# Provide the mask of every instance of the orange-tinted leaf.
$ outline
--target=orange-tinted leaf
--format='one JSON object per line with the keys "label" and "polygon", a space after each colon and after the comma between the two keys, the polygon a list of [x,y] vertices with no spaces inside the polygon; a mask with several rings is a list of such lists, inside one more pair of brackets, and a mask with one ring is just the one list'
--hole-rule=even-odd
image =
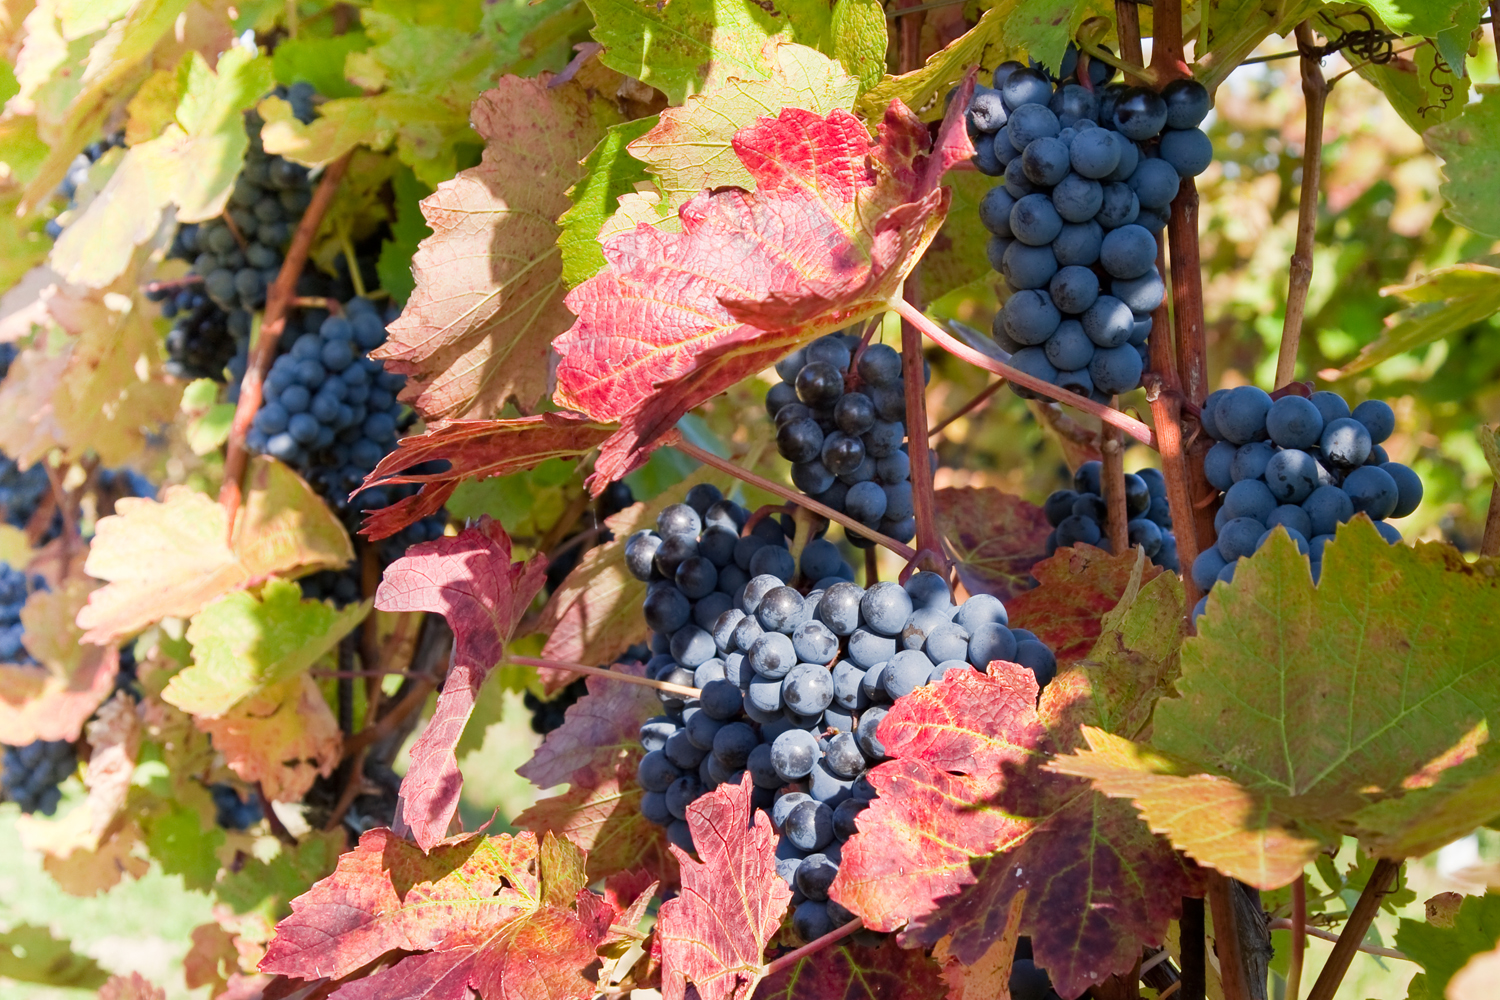
{"label": "orange-tinted leaf", "polygon": [[77,740],[86,721],[111,693],[118,668],[118,648],[85,644],[74,621],[94,587],[94,582],[74,577],[55,590],[33,592],[22,609],[23,642],[38,665],[0,664],[0,742],[21,746],[36,740]]}
{"label": "orange-tinted leaf", "polygon": [[344,977],[389,951],[416,952],[372,976],[346,984],[332,995],[342,1000],[464,1000],[470,988],[487,998],[513,1000],[587,998],[593,987],[582,973],[593,961],[601,933],[597,920],[582,920],[575,902],[586,893],[577,849],[551,839],[540,846],[533,835],[485,837],[468,835],[436,843],[428,854],[383,828],[366,832],[357,848],[340,857],[337,870],[292,903],[293,914],[280,923],[261,964],[261,971],[307,979]]}
{"label": "orange-tinted leaf", "polygon": [[920,120],[898,102],[892,102],[873,142],[860,119],[838,109],[824,116],[792,107],[736,132],[732,146],[757,188],[724,188],[698,195],[679,209],[682,233],[665,233],[646,224],[608,238],[603,248],[608,267],[570,292],[566,301],[579,320],[553,344],[561,356],[554,401],[599,420],[620,420],[622,429],[603,446],[592,482],[600,487],[637,467],[682,414],[778,358],[797,343],[883,309],[940,228],[950,196],[938,183],[948,168],[972,151],[963,126],[959,96],[935,143]]}
{"label": "orange-tinted leaf", "polygon": [[314,680],[304,673],[245,698],[227,713],[214,718],[196,717],[196,726],[211,737],[214,746],[241,780],[251,783],[259,782],[272,801],[297,802],[309,791],[318,775],[329,777],[341,759],[342,739],[338,724]]}
{"label": "orange-tinted leaf", "polygon": [[[541,834],[548,831],[566,837],[588,852],[588,876],[591,881],[630,869],[642,869],[664,884],[677,884],[677,864],[667,850],[664,829],[646,820],[639,812],[643,792],[636,779],[636,769],[644,752],[639,743],[639,727],[662,709],[653,689],[598,677],[588,677],[588,692],[566,711],[564,724],[549,734],[532,759],[516,771],[542,789],[566,783],[573,785],[567,792],[540,801],[513,820],[516,826]],[[638,676],[645,674],[643,664],[619,664],[614,669]]]}
{"label": "orange-tinted leaf", "polygon": [[[1060,666],[1076,662],[1087,656],[1101,633],[1103,616],[1117,605],[1126,592],[1136,568],[1137,556],[1135,551],[1113,555],[1093,546],[1080,545],[1060,549],[1054,555],[1035,564],[1032,571],[1040,586],[1019,596],[1008,605],[1012,626],[1029,629],[1054,651]],[[1159,567],[1147,565],[1140,583],[1147,583],[1161,572]]]}
{"label": "orange-tinted leaf", "polygon": [[572,206],[566,192],[581,175],[580,162],[620,117],[614,106],[575,81],[551,87],[546,79],[506,76],[474,102],[469,121],[488,142],[481,163],[444,183],[421,204],[432,235],[422,241],[412,263],[417,287],[401,317],[390,328],[390,340],[372,355],[409,379],[401,397],[428,419],[494,416],[512,397],[527,411],[548,391],[550,342],[572,321],[564,300],[556,219]]}
{"label": "orange-tinted leaf", "polygon": [[776,873],[774,852],[778,838],[765,811],[751,811],[752,782],[742,779],[737,783],[724,783],[687,806],[687,820],[701,863],[673,845],[671,849],[682,868],[682,892],[661,906],[656,930],[662,949],[662,993],[664,1000],[683,1000],[689,981],[703,1000],[727,1000],[748,995],[760,979],[764,947],[778,929],[791,897],[791,891]]}
{"label": "orange-tinted leaf", "polygon": [[[524,471],[552,458],[576,459],[606,439],[616,428],[570,413],[549,413],[536,416],[496,421],[452,421],[426,433],[403,438],[394,451],[386,455],[366,479],[366,486],[403,483],[422,483],[421,492],[368,515],[361,533],[374,540],[387,537],[416,521],[440,510],[460,483]],[[403,470],[431,461],[446,461],[450,467],[441,473],[401,474]]]}
{"label": "orange-tinted leaf", "polygon": [[546,559],[538,556],[526,563],[512,562],[510,540],[499,523],[486,518],[455,536],[413,546],[386,570],[375,597],[375,606],[382,611],[423,611],[443,614],[456,637],[452,664],[430,724],[410,750],[411,763],[402,783],[403,814],[419,844],[428,847],[442,839],[457,808],[462,781],[454,753],[482,683],[503,656],[504,649],[525,610],[544,582]]}
{"label": "orange-tinted leaf", "polygon": [[956,487],[936,491],[938,527],[955,554],[960,579],[970,593],[987,593],[1007,602],[1031,587],[1031,567],[1044,557],[1047,537],[1050,529],[1042,509],[1022,499],[994,488]]}
{"label": "orange-tinted leaf", "polygon": [[1009,928],[1005,913],[1023,889],[1019,933],[1030,935],[1036,962],[1048,970],[1059,993],[1071,998],[1112,974],[1130,971],[1145,945],[1159,943],[1179,910],[1181,897],[1197,891],[1196,871],[1144,825],[1133,809],[1122,809],[1081,780],[1060,781],[1042,766],[1058,753],[1079,745],[1079,724],[1094,716],[1087,686],[1077,673],[1061,675],[1049,685],[1038,708],[1036,683],[1031,672],[1014,664],[994,663],[988,673],[960,673],[899,700],[879,728],[891,759],[869,773],[879,796],[858,820],[859,833],[848,841],[831,895],[877,930],[893,930],[907,921],[902,943],[931,945],[948,936],[948,954],[965,965],[978,963]]}
{"label": "orange-tinted leaf", "polygon": [[892,939],[886,939],[878,948],[869,948],[840,943],[807,956],[761,982],[754,994],[754,1000],[864,1000],[869,997],[884,1000],[936,1000],[943,995],[944,985],[938,963],[918,949],[903,949]]}

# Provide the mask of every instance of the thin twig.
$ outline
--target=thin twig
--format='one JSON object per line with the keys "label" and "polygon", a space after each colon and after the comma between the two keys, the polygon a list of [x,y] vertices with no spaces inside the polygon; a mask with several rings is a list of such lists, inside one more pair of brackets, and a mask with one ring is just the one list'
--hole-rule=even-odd
{"label": "thin twig", "polygon": [[[946,577],[949,569],[949,562],[936,521],[936,508],[926,406],[925,366],[921,330],[903,319],[901,331],[901,348],[910,467],[916,529],[915,544],[923,563],[931,561],[935,564],[927,567]],[[920,302],[912,301],[920,294],[915,278],[908,278],[903,291],[903,300],[915,311],[920,311]]]}
{"label": "thin twig", "polygon": [[1489,6],[1492,35],[1497,52],[1497,56],[1500,56],[1500,0],[1490,0]]}
{"label": "thin twig", "polygon": [[324,831],[335,830],[342,822],[349,809],[364,787],[364,766],[369,750],[369,746],[363,746],[355,752],[353,758],[348,761],[350,772],[339,798],[324,825]]}
{"label": "thin twig", "polygon": [[1034,377],[970,347],[951,335],[938,324],[899,298],[895,298],[889,303],[891,308],[916,325],[921,331],[955,356],[986,370],[1005,377],[1016,384],[1095,416],[1107,423],[1113,424],[1143,443],[1154,448],[1156,444],[1151,429],[1142,422],[1111,408]]}
{"label": "thin twig", "polygon": [[142,291],[148,295],[172,291],[201,284],[204,280],[204,276],[197,274],[190,274],[176,279],[152,281],[142,286]]}
{"label": "thin twig", "polygon": [[288,304],[294,297],[297,282],[306,263],[314,236],[331,203],[352,155],[352,151],[328,165],[296,230],[277,277],[269,292],[259,337],[250,356],[231,427],[219,500],[225,509],[228,535],[232,540],[242,499],[242,480],[249,461],[244,439],[262,401],[263,379],[276,355],[276,346],[285,325]]}
{"label": "thin twig", "polygon": [[378,742],[398,729],[410,714],[420,708],[433,688],[440,683],[450,662],[449,651],[452,645],[452,634],[441,617],[430,615],[424,621],[424,627],[414,662],[419,664],[418,676],[410,679],[403,686],[405,693],[373,725],[369,724],[344,742],[344,757],[350,757],[362,749]]}
{"label": "thin twig", "polygon": [[1376,863],[1370,877],[1334,945],[1309,995],[1308,1000],[1332,1000],[1380,907],[1381,901],[1401,867],[1401,861],[1379,858]]}
{"label": "thin twig", "polygon": [[856,520],[792,489],[750,472],[729,461],[697,447],[674,432],[664,443],[702,463],[725,472],[743,481],[815,512],[889,549],[909,561],[917,556],[916,550],[864,525]]}
{"label": "thin twig", "polygon": [[1306,951],[1307,921],[1307,907],[1305,874],[1299,874],[1292,886],[1292,915],[1289,928],[1292,932],[1292,948],[1286,980],[1286,1000],[1297,1000],[1300,996],[1300,983]]}
{"label": "thin twig", "polygon": [[249,244],[248,241],[228,211],[225,211],[220,218],[225,224],[238,244],[240,251],[246,250]]}
{"label": "thin twig", "polygon": [[[1360,943],[1357,948],[1360,952],[1403,961],[1416,961],[1397,949]],[[1331,942],[1336,942],[1341,935],[1320,927],[1304,925],[1304,934]],[[1295,945],[1295,919],[1279,918],[1269,921],[1268,930],[1288,930],[1293,932]],[[1296,994],[1291,989],[1292,983],[1289,970],[1287,1000],[1293,1000]]]}
{"label": "thin twig", "polygon": [[1331,85],[1324,80],[1309,21],[1302,21],[1295,29],[1296,40],[1304,53],[1301,60],[1302,89],[1305,101],[1305,128],[1296,238],[1290,265],[1287,300],[1274,386],[1279,389],[1293,380],[1314,263],[1313,254],[1319,204],[1322,147],[1326,102]]}
{"label": "thin twig", "polygon": [[972,398],[958,410],[930,429],[928,433],[929,440],[937,436],[944,430],[953,423],[983,406],[988,401],[1006,384],[1006,380],[1002,378],[992,383]]}
{"label": "thin twig", "polygon": [[1147,387],[1158,443],[1180,565],[1182,565],[1189,624],[1191,629],[1191,612],[1201,595],[1192,580],[1191,567],[1201,550],[1190,493],[1191,476],[1187,452],[1183,446],[1179,398],[1175,392],[1155,391]]}
{"label": "thin twig", "polygon": [[65,464],[54,468],[50,463],[43,461],[42,465],[46,473],[56,509],[60,515],[62,523],[61,546],[62,565],[65,575],[72,560],[72,556],[82,541],[75,509],[69,500],[62,481],[68,469]]}
{"label": "thin twig", "polygon": [[556,660],[519,656],[508,656],[508,661],[513,663],[549,669],[563,670],[647,687],[688,698],[696,698],[700,696],[700,689],[694,687],[650,679],[604,668]]}
{"label": "thin twig", "polygon": [[1178,373],[1184,397],[1200,407],[1207,396],[1207,373],[1203,297],[1198,222],[1199,197],[1193,177],[1183,177],[1178,192],[1171,205],[1168,227],[1173,304],[1172,313],[1178,356]]}
{"label": "thin twig", "polygon": [[794,964],[801,959],[860,930],[863,926],[862,920],[856,917],[840,927],[764,965],[760,971],[763,978],[771,976]]}
{"label": "thin twig", "polygon": [[865,554],[865,584],[866,590],[876,584],[879,580],[877,555],[873,546],[864,550]]}

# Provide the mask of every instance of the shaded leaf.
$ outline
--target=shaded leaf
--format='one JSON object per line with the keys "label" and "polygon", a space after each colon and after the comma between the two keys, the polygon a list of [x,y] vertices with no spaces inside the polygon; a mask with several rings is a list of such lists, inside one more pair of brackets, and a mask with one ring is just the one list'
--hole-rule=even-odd
{"label": "shaded leaf", "polygon": [[933,958],[941,965],[943,978],[948,987],[947,1000],[1009,1000],[1009,982],[1015,959],[1026,893],[1023,889],[1012,897],[1006,919],[1006,930],[975,963],[966,965],[951,956],[949,952],[950,938],[940,939],[933,948]]}
{"label": "shaded leaf", "polygon": [[214,746],[241,780],[251,784],[259,782],[264,794],[273,801],[294,802],[301,800],[318,776],[329,777],[341,759],[342,738],[338,724],[315,682],[305,674],[263,688],[236,703],[235,707],[219,716],[195,718],[198,729],[210,735]]}
{"label": "shaded leaf", "polygon": [[1441,927],[1403,917],[1396,935],[1395,946],[1423,968],[1423,972],[1414,977],[1409,987],[1408,1000],[1443,1000],[1450,995],[1450,982],[1473,957],[1493,950],[1500,939],[1500,894],[1488,892],[1482,896],[1464,896],[1450,927]]}
{"label": "shaded leaf", "polygon": [[1199,891],[1195,872],[1129,809],[1093,791],[1086,782],[1047,772],[1046,761],[1077,744],[1079,723],[1097,717],[1084,680],[1075,672],[1061,674],[1047,687],[1038,706],[1034,675],[1018,665],[996,662],[987,673],[961,672],[898,700],[878,729],[890,759],[868,773],[879,795],[858,819],[859,833],[844,844],[843,861],[830,895],[877,930],[894,930],[906,921],[902,943],[932,945],[948,937],[947,952],[960,963],[977,964],[1009,928],[999,917],[1024,890],[1018,933],[1030,935],[1036,963],[1047,969],[1058,992],[1071,998],[1110,975],[1132,970],[1143,946],[1160,943],[1184,896]]}
{"label": "shaded leaf", "polygon": [[993,179],[975,171],[953,172],[946,184],[952,192],[952,201],[945,221],[923,258],[921,271],[923,294],[931,301],[961,287],[988,278],[993,272],[988,263],[984,248],[990,235],[979,220],[979,202],[994,184]]}
{"label": "shaded leaf", "polygon": [[[891,937],[875,948],[851,946],[842,942],[807,956],[761,982],[754,993],[755,1000],[859,1000],[864,997],[884,1000],[933,1000],[943,995],[944,985],[938,964],[921,950],[900,948]],[[994,1000],[998,993],[985,994],[984,1000]]]}
{"label": "shaded leaf", "polygon": [[1500,694],[1489,680],[1497,663],[1488,628],[1500,613],[1500,585],[1490,564],[1469,565],[1449,545],[1388,546],[1365,517],[1346,524],[1326,550],[1321,584],[1313,587],[1306,559],[1281,534],[1244,565],[1232,585],[1214,588],[1197,637],[1184,645],[1178,697],[1159,702],[1149,747],[1089,731],[1090,750],[1056,762],[1057,770],[1087,776],[1109,794],[1133,798],[1150,825],[1199,860],[1261,888],[1274,888],[1294,879],[1322,845],[1348,833],[1375,855],[1397,858],[1425,853],[1469,832],[1492,816],[1500,779],[1500,753],[1487,739],[1489,720],[1500,708]]}
{"label": "shaded leaf", "polygon": [[[1079,545],[1060,549],[1055,554],[1035,564],[1032,571],[1040,586],[1019,595],[1007,605],[1013,626],[1029,629],[1054,651],[1060,665],[1076,662],[1087,656],[1101,633],[1103,616],[1117,606],[1137,572],[1138,555],[1135,551],[1114,555],[1092,546]],[[1148,564],[1139,580],[1144,584],[1161,572],[1160,568]]]}
{"label": "shaded leaf", "polygon": [[[386,455],[366,479],[368,485],[415,483],[423,486],[417,494],[369,514],[361,533],[373,539],[388,537],[408,525],[440,510],[461,484],[525,470],[553,458],[574,459],[593,449],[614,431],[613,425],[596,422],[577,414],[554,412],[508,420],[465,420],[448,422],[436,429],[401,439],[394,451]],[[406,470],[429,461],[447,461],[448,469],[441,473],[402,474]]]}
{"label": "shaded leaf", "polygon": [[957,111],[932,144],[925,127],[900,105],[891,105],[873,142],[859,120],[841,110],[822,116],[793,108],[737,132],[732,144],[757,186],[752,194],[735,188],[700,194],[680,209],[683,233],[665,233],[646,226],[608,238],[604,253],[611,266],[567,294],[567,306],[580,317],[553,345],[560,355],[554,401],[600,420],[620,420],[623,428],[602,447],[591,482],[597,489],[636,468],[683,414],[750,374],[762,369],[798,343],[884,308],[941,224],[949,193],[938,185],[944,171],[972,150]]}
{"label": "shaded leaf", "polygon": [[606,267],[601,245],[603,224],[616,212],[620,198],[648,180],[646,165],[628,153],[627,145],[650,131],[656,123],[656,117],[628,121],[611,126],[582,164],[582,178],[567,192],[572,205],[558,220],[560,231],[558,241],[562,262],[562,278],[570,289]]}
{"label": "shaded leaf", "polygon": [[1366,370],[1392,357],[1461,332],[1500,311],[1500,268],[1482,263],[1461,263],[1435,270],[1406,285],[1383,288],[1381,294],[1398,296],[1408,303],[1408,307],[1386,318],[1384,329],[1377,339],[1363,347],[1357,357],[1340,368],[1336,374],[1340,378]]}
{"label": "shaded leaf", "polygon": [[416,286],[412,272],[412,262],[421,242],[432,234],[432,228],[427,225],[419,203],[432,192],[408,168],[402,167],[394,172],[391,182],[394,216],[390,228],[390,238],[382,242],[377,267],[380,287],[389,293],[394,301],[404,303],[409,300]]}
{"label": "shaded leaf", "polygon": [[393,949],[412,953],[372,976],[346,984],[332,995],[340,1000],[427,998],[434,1000],[463,1000],[469,988],[491,998],[587,998],[593,987],[581,972],[594,961],[595,947],[606,929],[584,918],[578,902],[585,894],[580,851],[549,836],[541,846],[533,835],[487,837],[468,835],[435,843],[427,854],[383,828],[364,833],[357,848],[341,856],[336,871],[292,903],[293,914],[278,925],[260,971],[308,979],[344,977]]}
{"label": "shaded leaf", "polygon": [[1458,117],[1428,129],[1423,135],[1427,146],[1444,161],[1444,180],[1439,191],[1447,203],[1444,213],[1454,222],[1476,232],[1493,237],[1500,236],[1500,206],[1492,195],[1500,181],[1500,84],[1478,84],[1475,89],[1481,97],[1478,102],[1468,104]]}
{"label": "shaded leaf", "polygon": [[173,676],[161,695],[164,700],[193,715],[215,717],[224,714],[242,699],[304,672],[325,655],[369,613],[368,603],[356,603],[337,611],[330,603],[303,599],[298,584],[272,578],[257,596],[243,590],[225,595],[194,616],[185,635],[193,647],[193,664]]}
{"label": "shaded leaf", "polygon": [[94,959],[74,952],[70,941],[53,937],[49,928],[21,922],[0,933],[0,977],[18,982],[86,989],[98,988],[107,980],[107,974]]}
{"label": "shaded leaf", "polygon": [[183,486],[168,486],[161,501],[144,498],[124,498],[116,502],[116,514],[100,519],[85,567],[90,576],[109,582],[94,593],[77,618],[86,642],[106,642],[132,634],[165,616],[189,617],[220,596],[272,574],[294,575],[346,566],[354,557],[348,535],[324,502],[289,468],[264,456],[251,463],[246,499],[230,545],[223,508],[208,497]]}
{"label": "shaded leaf", "polygon": [[375,598],[375,606],[382,611],[423,611],[443,614],[455,636],[453,660],[431,721],[409,752],[411,762],[401,786],[403,813],[420,845],[427,847],[442,839],[457,808],[462,780],[455,753],[481,684],[500,660],[520,618],[545,580],[546,557],[540,555],[525,563],[511,562],[511,541],[499,524],[486,518],[456,536],[416,545],[386,569]]}
{"label": "shaded leaf", "polygon": [[475,101],[470,120],[487,142],[482,163],[443,183],[421,205],[433,235],[422,241],[413,262],[416,288],[401,317],[389,327],[389,340],[372,355],[409,379],[401,397],[427,418],[493,417],[512,398],[527,411],[548,391],[548,345],[572,320],[564,305],[556,219],[571,207],[566,191],[581,177],[579,163],[619,118],[613,106],[575,82],[552,88],[545,79],[506,77]]}
{"label": "shaded leaf", "polygon": [[1051,530],[1042,509],[1020,498],[989,487],[950,487],[936,491],[938,528],[956,559],[959,578],[970,593],[988,593],[1007,603],[1031,587],[1033,566],[1044,557],[1047,537]]}
{"label": "shaded leaf", "polygon": [[762,956],[767,943],[779,928],[792,894],[775,869],[775,849],[778,837],[766,812],[751,809],[752,782],[743,779],[736,783],[725,782],[687,806],[687,822],[701,863],[674,845],[670,848],[681,866],[682,893],[661,905],[656,930],[662,953],[662,993],[664,1000],[682,1000],[691,981],[702,1000],[724,1000],[749,994],[762,976]]}
{"label": "shaded leaf", "polygon": [[86,721],[110,695],[118,670],[118,648],[86,645],[73,621],[90,596],[92,582],[75,578],[52,590],[32,592],[22,609],[23,643],[39,665],[0,664],[0,741],[21,746],[37,740],[77,740]]}

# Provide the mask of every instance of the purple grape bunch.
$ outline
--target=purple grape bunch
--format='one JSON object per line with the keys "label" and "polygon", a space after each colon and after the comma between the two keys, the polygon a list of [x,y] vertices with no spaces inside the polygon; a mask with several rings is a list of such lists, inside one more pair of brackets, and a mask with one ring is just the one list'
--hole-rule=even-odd
{"label": "purple grape bunch", "polygon": [[[1107,529],[1108,517],[1101,480],[1102,462],[1090,461],[1080,466],[1073,475],[1073,488],[1054,491],[1044,502],[1044,513],[1053,529],[1047,540],[1046,553],[1050,556],[1058,549],[1085,543],[1112,551]],[[1172,572],[1181,572],[1166,493],[1166,482],[1161,472],[1153,467],[1124,475],[1128,540],[1131,547],[1140,546],[1153,563]]]}

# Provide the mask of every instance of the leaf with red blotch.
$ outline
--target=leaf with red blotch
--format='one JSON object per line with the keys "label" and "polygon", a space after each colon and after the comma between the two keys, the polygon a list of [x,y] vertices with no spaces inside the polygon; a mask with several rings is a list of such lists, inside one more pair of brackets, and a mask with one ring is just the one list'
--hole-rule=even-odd
{"label": "leaf with red blotch", "polygon": [[540,844],[530,833],[489,837],[472,834],[441,841],[428,854],[382,827],[363,834],[358,847],[340,857],[336,871],[291,903],[293,913],[279,924],[261,963],[261,972],[310,979],[345,977],[391,951],[415,952],[370,977],[347,983],[332,995],[339,1000],[463,1000],[471,989],[488,998],[588,998],[595,988],[582,973],[596,959],[596,947],[603,934],[597,903],[588,899],[581,851],[550,836]]}
{"label": "leaf with red blotch", "polygon": [[778,930],[792,893],[775,870],[775,849],[778,838],[766,813],[751,810],[752,783],[742,777],[738,783],[723,783],[687,807],[687,822],[701,863],[674,845],[670,848],[682,867],[682,893],[660,907],[656,931],[662,947],[662,993],[664,1000],[684,1000],[689,981],[703,1000],[723,1000],[748,996],[763,975],[762,956],[767,943]]}
{"label": "leaf with red blotch", "polygon": [[1099,718],[1084,671],[1066,671],[1049,684],[1038,706],[1035,676],[1019,665],[997,661],[987,673],[961,672],[898,700],[877,731],[891,759],[868,774],[879,795],[857,821],[859,832],[847,842],[831,895],[876,930],[889,931],[906,924],[902,944],[931,946],[948,937],[948,954],[964,964],[978,963],[1007,930],[1006,914],[1015,896],[1025,889],[1019,933],[1030,935],[1036,963],[1047,969],[1059,994],[1072,998],[1111,975],[1132,969],[1144,946],[1161,942],[1185,895],[1200,893],[1197,870],[1150,830],[1131,807],[1094,791],[1084,779],[1065,779],[1043,767],[1049,760],[1082,745],[1081,724]]}
{"label": "leaf with red blotch", "polygon": [[762,981],[754,993],[754,1000],[911,1000],[935,1000],[945,994],[940,965],[919,949],[903,949],[889,937],[877,948],[856,947],[841,943],[807,956]]}
{"label": "leaf with red blotch", "polygon": [[[1078,545],[1060,549],[1052,556],[1034,565],[1032,572],[1039,582],[1039,586],[1018,596],[1008,607],[1012,627],[1027,628],[1052,649],[1061,667],[1086,658],[1101,633],[1103,616],[1117,605],[1129,587],[1138,562],[1136,550],[1114,555],[1093,546]],[[1163,571],[1159,567],[1148,563],[1139,583],[1148,583]]]}
{"label": "leaf with red blotch", "polygon": [[922,122],[898,101],[890,105],[873,141],[861,120],[839,109],[824,116],[792,107],[736,132],[732,145],[756,189],[724,188],[701,193],[678,209],[683,232],[670,234],[644,224],[610,237],[603,246],[608,267],[569,292],[566,302],[579,319],[552,344],[560,355],[554,401],[597,420],[620,420],[622,429],[602,447],[591,483],[598,489],[636,468],[684,413],[785,354],[799,343],[884,309],[940,228],[951,194],[938,184],[948,168],[973,152],[963,124],[963,94],[956,97],[935,142]]}
{"label": "leaf with red blotch", "polygon": [[1007,602],[1031,587],[1031,568],[1045,556],[1046,541],[1051,529],[1042,509],[1020,498],[993,488],[960,487],[939,489],[936,493],[938,528],[955,555],[960,579],[970,593],[987,593]]}
{"label": "leaf with red blotch", "polygon": [[440,185],[421,205],[432,235],[422,241],[412,262],[416,288],[400,318],[390,326],[388,341],[371,355],[409,379],[400,396],[429,420],[492,417],[512,398],[527,412],[548,391],[550,343],[573,318],[565,307],[557,219],[572,206],[567,191],[582,175],[580,163],[620,116],[613,100],[574,80],[554,86],[547,79],[505,76],[473,103],[470,122],[487,143],[482,162]]}
{"label": "leaf with red blotch", "polygon": [[[548,413],[516,419],[498,420],[451,421],[434,430],[401,439],[394,451],[386,455],[364,481],[366,487],[400,484],[421,484],[420,492],[369,514],[360,533],[373,540],[384,538],[441,509],[460,483],[525,471],[553,458],[576,459],[604,441],[617,428],[571,413]],[[439,473],[403,474],[403,470],[431,461],[446,461],[450,468]]]}
{"label": "leaf with red blotch", "polygon": [[455,636],[454,658],[429,725],[410,751],[411,764],[401,784],[402,812],[418,843],[427,848],[443,838],[457,808],[462,781],[454,752],[484,680],[499,661],[520,619],[545,580],[546,557],[538,556],[525,563],[511,562],[511,542],[499,523],[486,518],[455,536],[416,545],[386,569],[374,603],[382,611],[423,611],[443,614]]}
{"label": "leaf with red blotch", "polygon": [[[664,829],[646,820],[639,810],[643,792],[636,779],[637,766],[644,753],[638,739],[639,726],[660,711],[661,704],[653,690],[638,685],[589,676],[587,693],[566,711],[564,724],[549,734],[532,759],[516,772],[542,788],[570,782],[573,787],[563,794],[540,801],[512,820],[516,826],[541,834],[548,831],[566,837],[588,852],[588,876],[591,881],[630,869],[642,869],[666,886],[677,884],[677,864],[668,851]],[[643,664],[619,664],[615,669],[637,676],[645,674]]]}

